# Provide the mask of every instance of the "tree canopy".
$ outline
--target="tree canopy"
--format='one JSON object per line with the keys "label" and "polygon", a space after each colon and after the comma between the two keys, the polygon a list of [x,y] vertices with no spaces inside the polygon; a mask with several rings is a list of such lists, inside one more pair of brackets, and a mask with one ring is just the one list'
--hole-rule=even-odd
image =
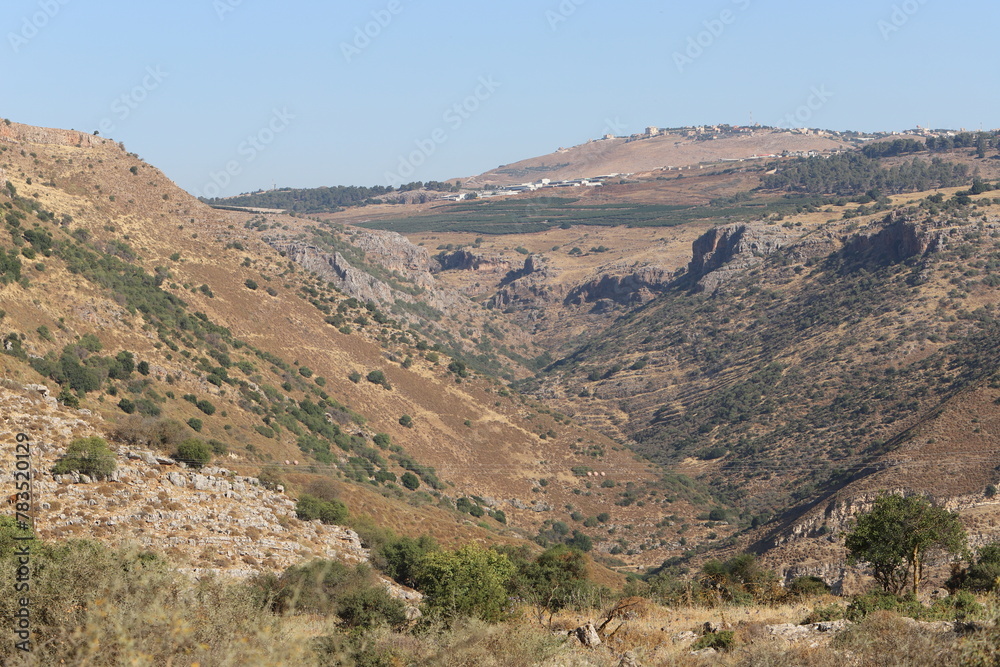
{"label": "tree canopy", "polygon": [[967,536],[957,514],[931,505],[926,498],[918,496],[883,495],[878,498],[870,511],[858,517],[855,528],[846,536],[845,545],[849,552],[849,563],[864,562],[870,564],[874,577],[887,593],[899,595],[905,588],[909,580],[912,584],[912,591],[916,594],[921,579],[925,552],[939,550],[952,554],[959,554],[967,550]]}

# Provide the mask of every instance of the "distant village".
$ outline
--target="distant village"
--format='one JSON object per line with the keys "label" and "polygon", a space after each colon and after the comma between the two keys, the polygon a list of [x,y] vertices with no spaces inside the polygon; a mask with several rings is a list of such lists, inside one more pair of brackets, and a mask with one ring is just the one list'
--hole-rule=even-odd
{"label": "distant village", "polygon": [[[669,136],[680,137],[697,141],[709,141],[737,136],[753,137],[758,132],[782,131],[798,135],[824,137],[837,140],[865,143],[893,137],[954,137],[967,130],[930,129],[918,126],[914,129],[890,132],[874,133],[845,132],[812,128],[784,128],[759,125],[741,126],[722,124],[670,128],[646,127],[644,132],[625,136],[606,134],[600,138],[589,140],[588,144],[606,141],[623,140],[627,143]],[[536,181],[504,186],[497,186],[471,192],[443,194],[434,201],[457,201],[507,196],[544,189],[586,187],[600,187],[610,180],[626,178],[632,175],[616,173],[575,179],[555,181],[545,178]],[[844,151],[838,150],[821,151],[809,150],[756,155],[734,158],[721,158],[708,164],[681,166],[665,166],[660,170],[668,172],[700,169],[719,164],[788,158],[798,158],[837,154]],[[561,147],[558,152],[566,150]]]}

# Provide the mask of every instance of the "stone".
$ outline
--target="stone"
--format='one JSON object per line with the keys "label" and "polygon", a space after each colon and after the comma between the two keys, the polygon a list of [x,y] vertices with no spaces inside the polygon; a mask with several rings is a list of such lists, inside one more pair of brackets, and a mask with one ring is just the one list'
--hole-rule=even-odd
{"label": "stone", "polygon": [[634,654],[630,651],[625,653],[621,658],[617,666],[618,667],[641,667]]}
{"label": "stone", "polygon": [[592,621],[584,625],[579,627],[575,631],[575,633],[580,642],[586,647],[591,648],[601,645],[602,641]]}

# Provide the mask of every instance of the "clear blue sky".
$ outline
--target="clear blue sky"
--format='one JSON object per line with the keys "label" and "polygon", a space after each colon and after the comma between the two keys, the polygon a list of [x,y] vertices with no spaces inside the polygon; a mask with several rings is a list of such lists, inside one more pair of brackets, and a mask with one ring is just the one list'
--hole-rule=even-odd
{"label": "clear blue sky", "polygon": [[[25,124],[102,131],[163,170],[181,186],[199,194],[233,194],[272,186],[385,185],[390,173],[424,181],[466,176],[612,132],[631,133],[653,124],[661,127],[721,122],[779,124],[797,112],[806,126],[836,129],[891,130],[922,126],[978,129],[1000,127],[994,40],[1000,9],[995,1],[849,0],[822,3],[797,0],[713,0],[698,3],[592,0],[511,0],[501,3],[396,0],[314,1],[218,0],[8,0],[5,5],[0,53],[0,115]],[[366,28],[375,37],[356,38]]]}

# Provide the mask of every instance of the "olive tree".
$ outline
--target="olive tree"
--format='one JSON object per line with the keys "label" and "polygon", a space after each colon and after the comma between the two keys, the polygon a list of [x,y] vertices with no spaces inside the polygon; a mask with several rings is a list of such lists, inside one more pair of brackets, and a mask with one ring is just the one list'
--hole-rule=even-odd
{"label": "olive tree", "polygon": [[908,582],[912,583],[912,591],[916,594],[921,580],[924,556],[929,551],[935,550],[957,555],[967,551],[966,531],[960,522],[957,514],[931,505],[927,499],[919,496],[882,495],[878,498],[870,511],[858,517],[854,529],[846,536],[845,545],[849,552],[849,563],[865,562],[870,565],[874,577],[887,593],[898,595],[905,589]]}

